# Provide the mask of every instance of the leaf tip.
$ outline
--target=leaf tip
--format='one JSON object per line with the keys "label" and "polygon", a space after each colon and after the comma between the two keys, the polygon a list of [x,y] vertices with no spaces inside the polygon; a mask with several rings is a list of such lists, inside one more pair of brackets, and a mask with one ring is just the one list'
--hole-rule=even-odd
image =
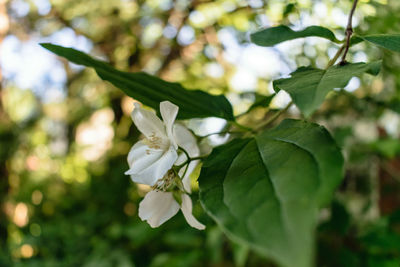
{"label": "leaf tip", "polygon": [[45,48],[49,46],[50,45],[52,44],[44,42],[43,43],[39,43],[39,45]]}
{"label": "leaf tip", "polygon": [[55,45],[51,43],[43,42],[44,43],[39,43],[39,45],[48,50],[52,51],[52,47],[53,49]]}

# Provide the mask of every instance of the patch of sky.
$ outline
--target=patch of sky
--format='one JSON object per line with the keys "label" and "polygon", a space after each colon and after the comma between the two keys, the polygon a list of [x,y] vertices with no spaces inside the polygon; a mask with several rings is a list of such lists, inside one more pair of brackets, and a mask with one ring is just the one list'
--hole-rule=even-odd
{"label": "patch of sky", "polygon": [[319,2],[318,2],[314,4],[313,9],[313,14],[314,14],[318,17],[322,19],[326,18],[328,15],[328,9],[325,3]]}
{"label": "patch of sky", "polygon": [[234,30],[230,28],[222,28],[218,33],[218,37],[224,47],[224,51],[223,55],[225,60],[235,65],[236,65],[236,71],[230,81],[230,86],[235,90],[239,92],[252,91],[257,90],[258,78],[267,79],[275,78],[282,73],[286,73],[290,72],[290,68],[281,59],[280,51],[275,48],[262,47],[252,44],[247,43],[241,44],[238,41]]}
{"label": "patch of sky", "polygon": [[219,64],[215,62],[210,62],[212,63],[208,63],[204,66],[204,70],[207,75],[213,78],[221,78],[224,74],[224,68]]}
{"label": "patch of sky", "polygon": [[43,16],[48,14],[50,12],[51,8],[51,3],[47,0],[34,0],[34,4],[35,4],[37,8],[38,14]]}
{"label": "patch of sky", "polygon": [[210,59],[215,59],[218,54],[218,50],[215,46],[211,45],[206,45],[204,49],[204,54]]}
{"label": "patch of sky", "polygon": [[361,83],[359,78],[355,77],[354,77],[352,78],[351,78],[349,82],[344,89],[345,90],[349,92],[353,92],[359,88]]}
{"label": "patch of sky", "polygon": [[180,45],[188,45],[192,43],[195,39],[195,32],[193,28],[187,25],[186,25],[182,27],[178,34],[177,40]]}
{"label": "patch of sky", "polygon": [[203,13],[195,10],[196,11],[191,12],[189,16],[189,20],[196,25],[200,25],[204,23],[205,23],[206,18]]}
{"label": "patch of sky", "polygon": [[264,4],[262,0],[248,0],[249,6],[252,8],[259,8],[263,7]]}
{"label": "patch of sky", "polygon": [[[0,63],[4,76],[4,83],[17,86],[22,89],[30,89],[40,98],[45,102],[54,101],[61,101],[65,94],[65,85],[67,78],[62,62],[53,54],[41,47],[38,43],[48,42],[74,48],[88,53],[92,48],[92,42],[83,36],[77,36],[74,31],[68,28],[64,28],[49,36],[45,37],[32,35],[30,39],[26,41],[22,41],[13,35],[8,35],[4,40],[0,49],[1,58]],[[71,66],[74,70],[79,70],[83,67],[78,67],[72,63]]]}
{"label": "patch of sky", "polygon": [[367,62],[368,60],[367,54],[366,53],[362,51],[360,51],[356,52],[353,56],[353,61],[356,62]]}
{"label": "patch of sky", "polygon": [[29,12],[30,10],[30,4],[23,0],[15,0],[10,2],[10,10],[11,15],[13,15],[17,17],[22,17],[26,16]]}
{"label": "patch of sky", "polygon": [[[343,28],[347,27],[348,15],[343,12],[340,8],[336,7],[331,10],[331,18],[332,18],[334,23],[339,26]],[[355,19],[354,21],[354,16],[353,18],[353,22],[354,24]],[[355,24],[352,25],[356,26],[355,25]]]}
{"label": "patch of sky", "polygon": [[168,38],[169,39],[174,39],[177,34],[177,30],[173,25],[169,24],[165,27],[164,26],[163,33],[164,37]]}
{"label": "patch of sky", "polygon": [[271,23],[270,20],[269,20],[267,15],[263,14],[258,14],[255,19],[256,23],[261,27],[265,27],[270,26]]}

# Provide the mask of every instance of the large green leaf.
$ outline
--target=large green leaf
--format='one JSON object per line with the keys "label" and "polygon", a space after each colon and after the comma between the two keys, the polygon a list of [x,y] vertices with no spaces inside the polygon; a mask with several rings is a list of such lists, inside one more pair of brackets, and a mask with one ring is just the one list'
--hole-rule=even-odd
{"label": "large green leaf", "polygon": [[378,34],[374,35],[370,35],[362,36],[356,35],[352,43],[354,44],[364,40],[383,48],[391,50],[396,52],[400,52],[400,34]]}
{"label": "large green leaf", "polygon": [[314,251],[314,232],[317,216],[318,208],[330,201],[334,191],[342,179],[343,158],[339,149],[330,135],[324,128],[315,124],[296,120],[285,120],[275,129],[264,132],[253,138],[234,140],[227,144],[216,148],[204,163],[199,179],[200,199],[207,213],[213,218],[229,237],[239,242],[243,242],[262,254],[273,259],[281,265],[289,267],[308,267],[313,265]]}
{"label": "large green leaf", "polygon": [[336,38],[332,31],[326,28],[319,26],[310,26],[300,31],[294,31],[288,27],[284,25],[280,25],[280,26],[268,28],[257,32],[250,35],[251,41],[256,44],[262,46],[273,46],[279,43],[299,38],[310,37],[319,37],[324,38],[330,40],[334,42],[340,42]]}
{"label": "large green leaf", "polygon": [[227,99],[222,95],[211,95],[203,91],[197,90],[187,90],[177,83],[172,83],[164,81],[154,76],[140,72],[134,73],[124,72],[117,70],[105,62],[94,59],[82,52],[77,50],[47,43],[42,43],[43,47],[58,55],[63,57],[76,64],[94,68],[99,76],[104,80],[108,81],[128,95],[140,101],[144,104],[159,111],[159,102],[168,100],[179,106],[180,110],[178,114],[179,119],[199,118],[210,117],[218,117],[230,120],[234,120],[232,108]]}
{"label": "large green leaf", "polygon": [[276,91],[283,90],[289,93],[293,100],[293,101],[305,116],[311,115],[322,103],[327,95],[333,88],[344,88],[353,76],[357,76],[365,72],[376,75],[380,72],[381,60],[369,63],[361,63],[347,64],[343,66],[339,65],[332,66],[325,70],[312,68],[313,67],[302,67],[292,73],[290,78],[279,79],[273,82],[275,92]]}

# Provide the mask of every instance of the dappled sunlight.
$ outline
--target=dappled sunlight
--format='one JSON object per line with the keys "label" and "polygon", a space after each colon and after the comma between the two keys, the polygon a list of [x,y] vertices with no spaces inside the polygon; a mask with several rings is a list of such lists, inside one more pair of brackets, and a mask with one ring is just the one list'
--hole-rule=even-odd
{"label": "dappled sunlight", "polygon": [[28,208],[26,204],[24,203],[18,203],[15,207],[15,208],[13,216],[13,221],[17,226],[22,227],[23,227],[28,224],[29,220],[28,213]]}
{"label": "dappled sunlight", "polygon": [[83,123],[77,127],[76,140],[77,144],[82,145],[82,155],[86,160],[91,161],[97,160],[101,157],[111,148],[114,131],[110,124],[111,124],[114,118],[114,115],[111,109],[103,109],[95,112],[91,117],[89,122]]}
{"label": "dappled sunlight", "polygon": [[25,258],[29,258],[33,256],[34,252],[34,251],[31,245],[27,244],[25,244],[21,246],[20,252],[22,257]]}

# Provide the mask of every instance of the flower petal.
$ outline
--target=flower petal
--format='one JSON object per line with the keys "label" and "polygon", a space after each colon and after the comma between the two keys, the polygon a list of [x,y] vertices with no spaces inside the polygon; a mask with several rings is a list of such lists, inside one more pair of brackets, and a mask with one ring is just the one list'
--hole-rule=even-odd
{"label": "flower petal", "polygon": [[146,110],[140,107],[139,104],[135,103],[135,107],[131,114],[132,119],[139,131],[147,137],[145,138],[150,138],[154,136],[157,136],[161,138],[167,138],[167,134],[165,130],[165,127],[160,119],[152,111]]}
{"label": "flower petal", "polygon": [[132,148],[128,156],[128,160],[131,168],[124,174],[131,175],[131,179],[135,182],[145,184],[152,186],[167,173],[168,170],[172,167],[178,156],[176,151],[171,145],[167,151],[155,150],[150,148],[144,144],[140,141]]}
{"label": "flower petal", "polygon": [[187,193],[191,193],[191,181],[190,177],[196,167],[199,163],[201,161],[197,160],[195,161],[190,162],[188,166],[183,168],[179,171],[179,175],[182,177],[183,173],[185,172],[185,168],[187,168],[187,170],[183,178],[182,179],[182,181],[184,189]]}
{"label": "flower petal", "polygon": [[[198,146],[195,138],[191,132],[184,126],[179,124],[174,124],[174,136],[176,141],[178,145],[187,151],[190,157],[196,157],[200,155],[200,150]],[[199,161],[191,161],[189,165],[185,175],[182,180],[185,189],[189,194],[191,191],[191,187],[190,176],[193,171],[196,167]],[[175,164],[176,165],[182,164],[187,158],[185,154],[183,153],[179,155],[179,156]],[[182,176],[186,168],[182,168],[178,174]]]}
{"label": "flower petal", "polygon": [[184,216],[189,225],[199,230],[203,230],[205,229],[205,225],[202,224],[193,216],[192,211],[192,201],[190,197],[186,194],[182,194],[182,202],[181,209]]}
{"label": "flower petal", "polygon": [[177,145],[174,141],[174,140],[172,132],[172,128],[175,120],[178,113],[179,107],[168,101],[164,101],[160,103],[160,112],[164,122],[166,131],[168,138],[172,141],[175,148],[176,149],[177,149]]}
{"label": "flower petal", "polygon": [[186,127],[180,124],[175,124],[174,127],[174,138],[178,146],[181,147],[187,151],[190,157],[195,157],[199,156],[200,151],[195,137],[194,136]]}
{"label": "flower petal", "polygon": [[153,191],[149,191],[146,195],[144,199],[140,202],[139,207],[139,217],[143,220],[147,221],[152,228],[159,226],[172,217],[179,211],[179,206],[178,202],[174,198],[172,192]]}
{"label": "flower petal", "polygon": [[130,173],[138,173],[145,169],[158,160],[162,155],[164,151],[160,150],[156,150],[152,149],[142,140],[143,141],[138,141],[131,149],[129,153],[127,158],[129,166],[130,166]]}

